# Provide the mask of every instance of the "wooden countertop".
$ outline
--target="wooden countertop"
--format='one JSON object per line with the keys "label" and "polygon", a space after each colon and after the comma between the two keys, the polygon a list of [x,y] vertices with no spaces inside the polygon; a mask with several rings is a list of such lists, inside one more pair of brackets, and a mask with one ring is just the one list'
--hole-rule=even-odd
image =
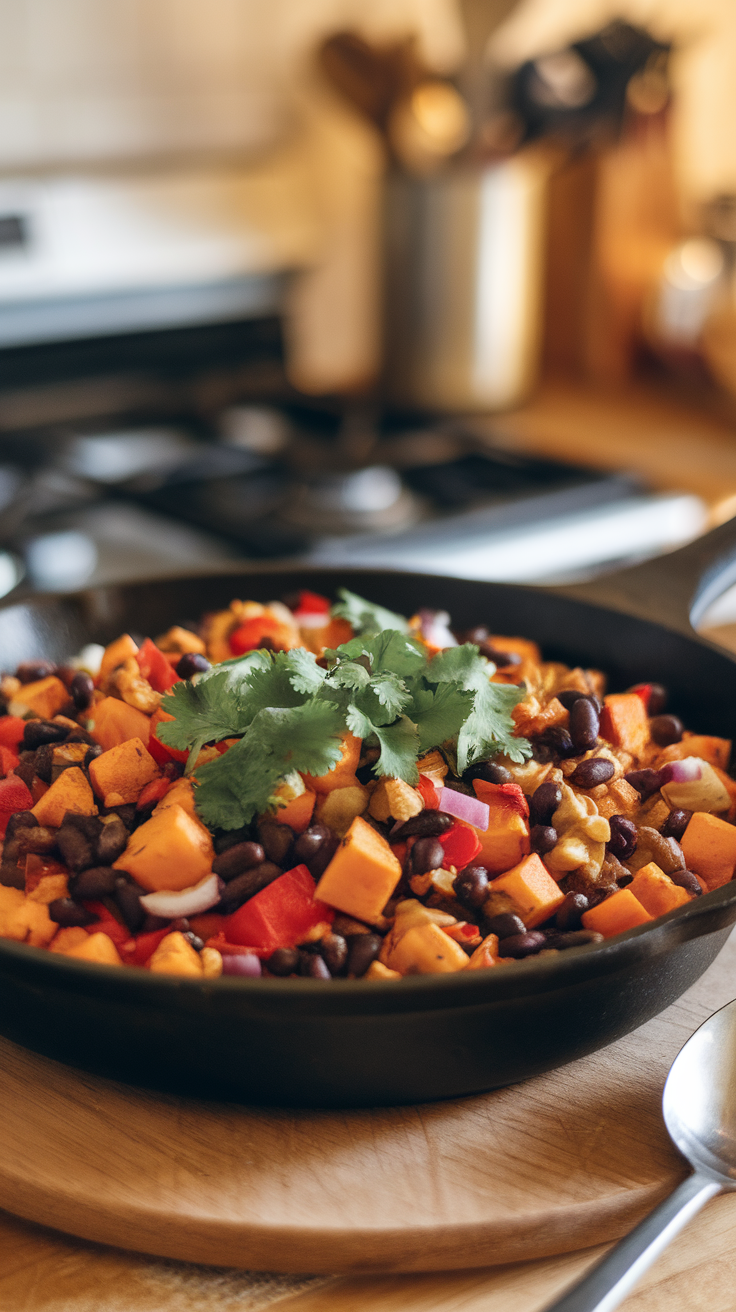
{"label": "wooden countertop", "polygon": [[[336,1278],[267,1276],[195,1266],[103,1248],[34,1226],[0,1213],[0,1306],[18,1312],[218,1312],[257,1312],[277,1305],[280,1312],[488,1312],[537,1312],[602,1254],[606,1247],[511,1266],[441,1274]],[[495,434],[519,447],[606,467],[638,470],[658,488],[694,491],[707,502],[715,523],[736,513],[736,420],[726,408],[705,410],[663,388],[646,387],[607,394],[566,382],[547,382],[526,406],[486,422]],[[622,1307],[631,1312],[733,1312],[736,1275],[736,1195],[715,1199],[678,1238]],[[736,626],[721,632],[721,640],[736,649]]]}

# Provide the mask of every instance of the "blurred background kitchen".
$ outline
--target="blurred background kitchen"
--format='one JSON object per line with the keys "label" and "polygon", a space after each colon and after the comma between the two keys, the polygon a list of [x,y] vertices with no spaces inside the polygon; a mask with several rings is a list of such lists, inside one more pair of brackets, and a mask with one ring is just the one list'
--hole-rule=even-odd
{"label": "blurred background kitchen", "polygon": [[[727,0],[270,0],[0,0],[0,596],[15,588],[59,589],[205,569],[253,558],[389,564],[479,578],[530,581],[578,579],[675,546],[736,513],[736,5]],[[705,619],[708,626],[736,621],[736,598],[727,594]]]}

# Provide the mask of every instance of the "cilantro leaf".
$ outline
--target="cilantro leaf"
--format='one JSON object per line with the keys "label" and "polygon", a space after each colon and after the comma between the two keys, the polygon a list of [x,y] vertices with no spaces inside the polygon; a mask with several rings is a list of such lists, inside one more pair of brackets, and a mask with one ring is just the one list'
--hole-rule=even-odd
{"label": "cilantro leaf", "polygon": [[402,676],[417,674],[425,669],[427,664],[427,653],[422,644],[395,631],[386,630],[363,641],[363,649],[371,661],[371,667],[374,674],[389,672]]}
{"label": "cilantro leaf", "polygon": [[373,769],[378,775],[401,778],[409,784],[416,785],[420,779],[416,763],[418,752],[419,736],[416,725],[406,716],[402,716],[390,725],[374,727],[374,731],[381,748],[381,754]]}
{"label": "cilantro leaf", "polygon": [[331,615],[335,618],[342,618],[348,621],[357,633],[363,635],[372,635],[388,629],[404,633],[409,631],[408,623],[404,618],[341,587],[337,592],[341,600],[332,607]]}
{"label": "cilantro leaf", "polygon": [[447,683],[443,683],[436,689],[425,688],[415,691],[410,712],[419,730],[419,753],[422,754],[456,736],[473,708],[474,696],[472,692],[456,688]]}
{"label": "cilantro leaf", "polygon": [[260,709],[243,738],[215,761],[205,764],[196,771],[196,804],[201,818],[211,827],[229,829],[241,827],[270,806],[276,783],[292,769],[319,775],[330,770],[340,757],[343,719],[339,709],[330,703],[313,699],[299,706]]}
{"label": "cilantro leaf", "polygon": [[317,663],[315,655],[303,648],[296,647],[287,653],[281,653],[284,657],[284,663],[290,672],[290,681],[293,688],[298,692],[311,696],[319,691],[326,678],[326,672]]}
{"label": "cilantro leaf", "polygon": [[487,679],[477,688],[473,710],[459,732],[457,748],[458,771],[461,775],[469,765],[498,753],[503,753],[516,763],[522,763],[531,756],[531,747],[527,740],[514,736],[515,725],[511,715],[512,708],[524,697],[524,692],[514,685],[492,683]]}
{"label": "cilantro leaf", "polygon": [[240,735],[247,721],[247,681],[239,669],[215,667],[196,683],[178,682],[162,701],[162,708],[175,717],[173,721],[162,721],[157,728],[157,735],[162,743],[177,750],[189,750],[196,754],[206,742],[216,742],[228,737]]}

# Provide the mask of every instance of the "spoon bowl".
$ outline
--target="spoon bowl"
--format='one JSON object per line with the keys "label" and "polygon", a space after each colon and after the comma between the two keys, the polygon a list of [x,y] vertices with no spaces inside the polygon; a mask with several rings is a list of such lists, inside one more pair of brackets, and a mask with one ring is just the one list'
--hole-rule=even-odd
{"label": "spoon bowl", "polygon": [[681,1049],[669,1072],[663,1094],[663,1113],[666,1127],[676,1147],[695,1169],[676,1189],[575,1286],[549,1307],[546,1312],[613,1312],[661,1252],[711,1197],[725,1190],[736,1189],[736,999],[707,1019]]}
{"label": "spoon bowl", "polygon": [[688,1040],[673,1063],[666,1082],[663,1097],[663,1116],[670,1136],[678,1149],[699,1172],[720,1182],[724,1188],[736,1187],[736,999],[712,1015]]}

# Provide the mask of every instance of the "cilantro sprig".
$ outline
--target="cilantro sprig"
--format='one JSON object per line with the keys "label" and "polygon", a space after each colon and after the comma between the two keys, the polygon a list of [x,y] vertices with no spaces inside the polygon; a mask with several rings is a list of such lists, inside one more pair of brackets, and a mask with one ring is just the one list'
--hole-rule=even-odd
{"label": "cilantro sprig", "polygon": [[373,773],[418,783],[417,757],[443,744],[452,746],[460,774],[471,764],[500,752],[520,763],[531,754],[527,740],[515,737],[511,711],[524,694],[518,687],[489,682],[494,669],[472,643],[448,649],[431,658],[423,644],[411,637],[404,619],[345,591],[336,611],[349,610],[361,634],[335,649],[327,650],[321,663],[303,647],[275,654],[262,649],[214,667],[191,682],[177,683],[163,704],[174,719],[160,723],[157,733],[165,745],[189,752],[188,770],[193,769],[201,747],[231,737],[239,740],[217,759],[197,768],[196,807],[210,828],[239,828],[274,804],[274,790],[291,770],[320,776],[330,770],[341,756],[341,736],[347,729],[379,752]]}

